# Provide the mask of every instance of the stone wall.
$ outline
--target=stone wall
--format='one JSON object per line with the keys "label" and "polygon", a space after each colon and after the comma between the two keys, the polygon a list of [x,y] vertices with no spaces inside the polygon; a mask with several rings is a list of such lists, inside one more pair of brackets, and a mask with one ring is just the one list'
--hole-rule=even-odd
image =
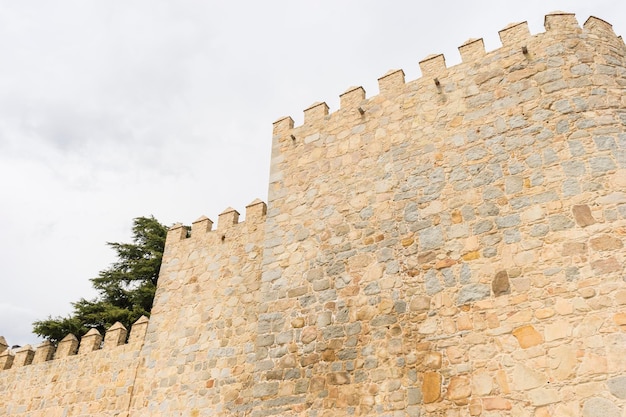
{"label": "stone wall", "polygon": [[461,46],[462,64],[448,69],[441,54],[420,62],[423,77],[405,84],[403,71],[392,71],[379,80],[380,94],[367,100],[362,89],[353,87],[341,96],[341,108],[331,115],[323,102],[305,109],[303,126],[295,127],[289,118],[276,121],[266,235],[285,237],[280,241],[266,240],[261,291],[274,297],[260,304],[264,314],[282,325],[259,328],[259,336],[277,341],[256,353],[261,368],[254,377],[266,388],[263,398],[286,397],[292,405],[264,405],[257,414],[291,415],[306,409],[306,415],[464,416],[471,415],[557,416],[570,415],[623,415],[626,362],[624,255],[626,220],[625,48],[606,22],[591,17],[581,30],[573,15],[560,13],[546,16],[546,33],[530,36],[526,24],[512,25],[499,33],[504,47],[486,54],[480,39]]}
{"label": "stone wall", "polygon": [[[107,333],[104,340],[95,329],[82,338],[80,346],[78,341],[72,334],[60,341],[56,349],[46,342],[34,350],[28,345],[13,352],[6,349],[0,355],[0,416],[56,417],[77,416],[120,416],[127,412],[131,399],[137,371],[140,361],[140,352],[148,322],[145,317],[138,320],[133,326],[128,342],[126,329],[119,324],[113,326]],[[3,345],[0,337],[0,352]]]}
{"label": "stone wall", "polygon": [[545,17],[546,32],[531,36],[525,23],[509,26],[500,32],[503,47],[486,54],[482,40],[471,40],[459,48],[463,63],[447,69],[443,55],[432,55],[419,63],[423,77],[406,83],[401,69],[379,78],[379,94],[368,99],[360,86],[341,94],[341,108],[330,115],[324,102],[305,109],[303,126],[294,127],[291,117],[275,121],[268,205],[256,200],[248,207],[244,223],[231,208],[220,215],[216,231],[204,216],[188,230],[178,224],[169,231],[155,303],[141,352],[118,346],[119,357],[104,351],[0,371],[1,415],[247,416],[553,416],[616,417],[626,415],[626,281],[624,241],[626,237],[626,48],[607,22],[591,17],[581,28],[572,14],[554,13]]}

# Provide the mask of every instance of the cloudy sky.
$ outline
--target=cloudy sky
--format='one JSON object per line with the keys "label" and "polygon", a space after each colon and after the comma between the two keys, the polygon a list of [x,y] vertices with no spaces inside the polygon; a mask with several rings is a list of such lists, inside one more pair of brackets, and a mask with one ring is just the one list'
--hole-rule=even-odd
{"label": "cloudy sky", "polygon": [[72,301],[95,296],[88,281],[115,259],[105,241],[129,241],[132,218],[151,214],[167,225],[180,221],[189,224],[203,214],[213,219],[229,205],[244,213],[245,205],[258,197],[266,201],[272,121],[289,114],[300,125],[303,110],[315,101],[327,101],[332,111],[338,108],[338,95],[352,85],[362,85],[370,96],[377,94],[377,78],[393,68],[403,68],[408,81],[419,77],[418,61],[432,53],[444,53],[449,66],[460,62],[457,47],[470,38],[483,37],[488,51],[500,47],[497,31],[514,22],[528,21],[532,33],[543,32],[543,15],[556,9],[575,13],[581,25],[591,14],[612,23],[616,33],[626,35],[626,1],[448,1],[292,0],[272,1],[156,0],[117,1],[103,0],[0,0],[0,218],[4,222],[0,236],[0,332],[10,344],[40,343],[31,333],[33,320],[69,314]]}

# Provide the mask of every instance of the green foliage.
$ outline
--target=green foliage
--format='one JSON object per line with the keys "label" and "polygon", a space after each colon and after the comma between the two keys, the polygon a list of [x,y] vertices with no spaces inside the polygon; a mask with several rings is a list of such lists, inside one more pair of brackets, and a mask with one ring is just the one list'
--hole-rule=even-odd
{"label": "green foliage", "polygon": [[92,300],[82,299],[72,304],[74,313],[67,317],[51,317],[33,323],[33,332],[55,344],[69,333],[80,337],[92,328],[96,328],[103,334],[107,328],[118,321],[128,328],[143,315],[149,316],[153,301],[166,238],[167,228],[152,217],[138,217],[133,220],[132,243],[106,243],[117,252],[118,261],[99,273],[98,277],[90,279],[99,296]]}

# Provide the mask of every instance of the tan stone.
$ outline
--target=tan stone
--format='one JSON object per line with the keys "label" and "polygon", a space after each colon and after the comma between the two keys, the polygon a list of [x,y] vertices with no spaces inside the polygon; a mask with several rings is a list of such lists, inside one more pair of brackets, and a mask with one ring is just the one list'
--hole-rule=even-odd
{"label": "tan stone", "polygon": [[513,372],[512,379],[515,388],[522,391],[525,391],[542,386],[548,382],[548,378],[544,374],[530,368],[521,364],[517,364]]}
{"label": "tan stone", "polygon": [[306,344],[310,343],[316,339],[317,337],[317,331],[316,327],[308,327],[303,329],[301,336],[301,341]]}
{"label": "tan stone", "polygon": [[452,377],[447,387],[446,398],[452,400],[455,404],[459,405],[463,405],[468,404],[468,399],[472,393],[471,388],[470,380],[466,377],[462,377]]}
{"label": "tan stone", "polygon": [[543,340],[540,333],[536,331],[532,325],[527,325],[515,329],[512,333],[516,338],[521,347],[524,349],[537,345],[543,342]]}
{"label": "tan stone", "polygon": [[575,220],[578,225],[584,227],[594,224],[595,220],[592,215],[590,209],[588,205],[575,205],[572,207],[572,211]]}
{"label": "tan stone", "polygon": [[482,404],[484,409],[489,411],[494,410],[511,410],[512,406],[509,400],[499,397],[487,397],[482,399]]}
{"label": "tan stone", "polygon": [[541,308],[536,310],[535,309],[534,315],[539,319],[544,319],[549,318],[555,315],[555,310],[551,308]]}
{"label": "tan stone", "polygon": [[621,249],[623,246],[621,239],[608,235],[604,235],[590,239],[590,247],[597,251],[609,251],[619,249]]}
{"label": "tan stone", "polygon": [[592,267],[594,272],[598,274],[606,274],[614,272],[618,272],[622,269],[619,263],[613,256],[608,258],[599,260],[592,262]]}
{"label": "tan stone", "polygon": [[480,252],[478,251],[472,251],[463,255],[462,257],[464,261],[470,261],[475,260],[480,258]]}
{"label": "tan stone", "polygon": [[304,327],[305,322],[304,318],[299,317],[294,319],[291,322],[292,327],[296,328],[300,328]]}
{"label": "tan stone", "polygon": [[425,372],[423,375],[423,383],[422,388],[423,402],[427,404],[432,403],[440,399],[441,393],[441,384],[442,380],[441,375],[437,372]]}

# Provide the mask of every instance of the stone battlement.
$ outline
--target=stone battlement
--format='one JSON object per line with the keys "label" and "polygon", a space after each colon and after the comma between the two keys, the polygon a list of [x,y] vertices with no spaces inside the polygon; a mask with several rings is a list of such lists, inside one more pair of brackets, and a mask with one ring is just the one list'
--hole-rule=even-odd
{"label": "stone battlement", "polygon": [[[588,37],[610,43],[617,47],[626,48],[622,39],[613,32],[612,25],[601,19],[592,16],[580,27],[573,13],[554,12],[545,16],[544,25],[546,32],[531,36],[527,22],[512,24],[498,32],[503,47],[487,53],[482,38],[469,40],[458,47],[462,62],[452,67],[446,67],[444,54],[433,54],[418,62],[423,76],[407,84],[403,70],[391,70],[378,79],[379,94],[387,96],[399,95],[405,89],[421,90],[427,88],[444,96],[458,88],[471,70],[498,61],[504,65],[516,55],[524,56],[528,61],[533,60],[534,56],[543,53],[532,49],[534,44],[540,45],[545,37],[559,38],[574,35],[578,37]],[[329,114],[329,106],[324,102],[316,102],[304,110],[304,125],[294,127],[293,119],[289,116],[278,119],[274,124],[274,135],[289,132],[289,138],[301,129],[308,131],[335,118],[343,122],[347,111],[364,118],[367,104],[376,98],[366,98],[365,90],[361,87],[351,87],[340,95],[340,108],[335,112]],[[420,97],[425,100],[436,99],[432,94]],[[472,96],[466,92],[461,98]]]}
{"label": "stone battlement", "polygon": [[117,322],[108,329],[103,340],[101,333],[96,329],[92,329],[79,340],[75,335],[69,334],[60,341],[56,347],[47,340],[34,348],[29,344],[15,349],[9,349],[4,337],[0,337],[0,370],[12,369],[30,365],[35,365],[50,361],[55,361],[100,350],[109,350],[124,344],[139,351],[143,342],[149,319],[143,316],[133,324],[131,332],[127,342],[128,331],[121,323]]}
{"label": "stone battlement", "polygon": [[471,39],[459,47],[462,63],[448,67],[442,54],[420,60],[421,78],[406,82],[403,70],[392,70],[379,79],[379,94],[367,98],[363,87],[351,87],[340,96],[340,108],[332,113],[323,101],[307,107],[301,127],[288,116],[274,122],[267,205],[257,199],[247,206],[245,222],[232,207],[220,213],[215,231],[211,220],[202,215],[189,229],[179,224],[169,229],[151,318],[127,345],[109,348],[123,339],[117,329],[110,329],[100,350],[101,335],[89,332],[76,353],[77,341],[69,335],[56,350],[60,360],[52,360],[47,347],[11,352],[0,338],[0,366],[14,360],[11,368],[0,372],[0,415],[29,416],[333,416],[618,416],[626,414],[626,252],[626,47],[607,22],[591,16],[581,27],[572,13],[555,12],[545,16],[545,32],[531,35],[525,22],[511,25],[499,32],[503,47],[487,53],[481,39]]}

